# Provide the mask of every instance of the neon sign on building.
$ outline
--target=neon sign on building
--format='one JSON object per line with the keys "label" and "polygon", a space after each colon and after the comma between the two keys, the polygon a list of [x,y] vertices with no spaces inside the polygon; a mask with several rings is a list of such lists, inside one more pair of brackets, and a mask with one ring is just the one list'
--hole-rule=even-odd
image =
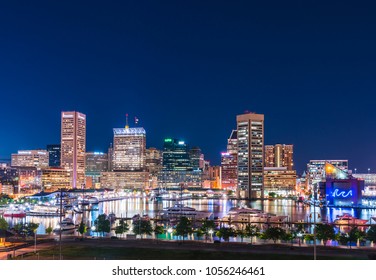
{"label": "neon sign on building", "polygon": [[340,197],[345,198],[354,196],[353,195],[352,190],[346,191],[348,192],[344,191],[340,191],[339,189],[335,189],[333,193],[332,194],[333,197]]}

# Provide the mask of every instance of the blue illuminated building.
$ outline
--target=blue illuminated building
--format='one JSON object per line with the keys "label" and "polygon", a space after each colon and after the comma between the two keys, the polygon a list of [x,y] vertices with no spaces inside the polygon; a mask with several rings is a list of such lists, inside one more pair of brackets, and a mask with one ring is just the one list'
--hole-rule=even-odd
{"label": "blue illuminated building", "polygon": [[327,163],[325,167],[326,171],[325,194],[326,200],[328,205],[333,206],[360,206],[362,198],[362,192],[364,189],[364,179],[355,178],[349,174],[343,171],[328,163]]}

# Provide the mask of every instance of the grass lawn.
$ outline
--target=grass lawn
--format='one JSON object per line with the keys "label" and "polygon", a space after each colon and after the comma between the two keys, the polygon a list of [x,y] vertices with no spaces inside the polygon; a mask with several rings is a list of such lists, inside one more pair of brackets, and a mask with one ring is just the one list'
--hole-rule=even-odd
{"label": "grass lawn", "polygon": [[[214,250],[202,250],[179,248],[179,250],[171,248],[148,248],[126,247],[115,247],[97,246],[90,244],[79,244],[75,245],[64,245],[62,249],[62,255],[64,260],[104,260],[102,259],[111,260],[183,260],[268,260],[312,260],[312,255],[299,254],[298,252],[289,252],[284,254],[283,252],[274,253],[250,252],[237,252]],[[43,260],[52,259],[59,259],[59,246],[53,248],[39,251],[39,259]],[[354,257],[344,255],[340,257],[326,256],[318,256],[318,259],[326,260],[337,259],[354,259]],[[24,259],[35,259],[35,255],[23,256]]]}

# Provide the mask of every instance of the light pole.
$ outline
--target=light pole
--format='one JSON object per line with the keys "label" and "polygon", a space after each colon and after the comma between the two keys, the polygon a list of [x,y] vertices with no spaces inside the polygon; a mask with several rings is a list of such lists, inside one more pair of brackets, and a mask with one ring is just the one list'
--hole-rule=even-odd
{"label": "light pole", "polygon": [[37,231],[35,228],[34,233],[34,252],[36,255],[36,248],[37,244],[36,246],[37,242],[36,243],[37,239]]}
{"label": "light pole", "polygon": [[94,233],[96,231],[96,227],[94,226],[92,226],[91,229]]}
{"label": "light pole", "polygon": [[62,212],[63,214],[62,207],[62,188],[60,188],[60,207],[59,224],[60,228],[59,229],[59,256],[61,261],[62,259],[62,243],[61,245],[62,239],[62,227],[61,229],[62,223]]}
{"label": "light pole", "polygon": [[171,240],[172,238],[172,234],[173,230],[170,226],[170,229],[169,227],[167,231],[170,235]]}
{"label": "light pole", "polygon": [[314,199],[313,203],[314,211],[313,210],[314,216],[314,225],[313,223],[314,229],[313,229],[314,231],[314,260],[316,260],[316,252],[317,254],[316,249],[317,249],[316,246],[316,203],[317,189],[317,185],[319,184],[315,184],[314,187]]}
{"label": "light pole", "polygon": [[210,234],[210,238],[211,242],[213,237],[212,236],[213,232],[214,233],[213,229],[211,229],[207,232]]}

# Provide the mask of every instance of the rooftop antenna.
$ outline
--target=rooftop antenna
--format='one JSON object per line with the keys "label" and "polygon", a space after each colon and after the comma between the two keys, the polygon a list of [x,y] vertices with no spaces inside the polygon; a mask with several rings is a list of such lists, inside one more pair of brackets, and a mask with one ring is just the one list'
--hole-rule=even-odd
{"label": "rooftop antenna", "polygon": [[126,115],[126,124],[125,129],[128,129],[129,128],[128,119],[128,112]]}

